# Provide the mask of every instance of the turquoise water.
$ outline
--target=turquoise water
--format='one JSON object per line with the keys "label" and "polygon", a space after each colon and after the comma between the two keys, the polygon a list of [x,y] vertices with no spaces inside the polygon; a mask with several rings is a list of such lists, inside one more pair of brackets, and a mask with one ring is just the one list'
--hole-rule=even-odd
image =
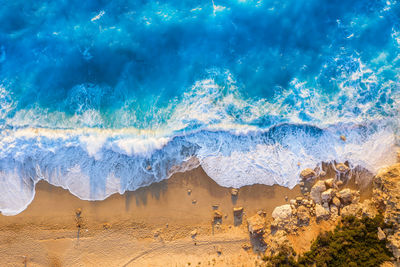
{"label": "turquoise water", "polygon": [[[33,200],[35,184],[42,179],[67,189],[82,199],[99,200],[117,192],[121,193],[168,178],[175,172],[187,170],[201,165],[208,175],[221,185],[238,187],[256,183],[277,184],[293,188],[298,182],[301,169],[318,165],[322,161],[348,161],[352,167],[361,166],[375,173],[380,166],[394,162],[399,122],[400,92],[399,76],[400,58],[400,4],[395,1],[340,1],[286,0],[143,1],[124,0],[108,1],[0,1],[0,211],[7,216],[21,212]],[[340,141],[339,135],[347,136],[347,142]]]}

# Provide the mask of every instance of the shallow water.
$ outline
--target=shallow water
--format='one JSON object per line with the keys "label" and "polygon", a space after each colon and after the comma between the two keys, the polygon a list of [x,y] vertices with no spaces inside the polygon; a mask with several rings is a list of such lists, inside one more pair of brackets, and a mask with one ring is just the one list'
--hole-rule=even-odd
{"label": "shallow water", "polygon": [[[196,166],[176,167],[195,157],[209,176],[221,185],[238,187],[255,183],[276,184],[292,187],[298,183],[301,169],[314,166],[323,161],[349,161],[352,166],[360,165],[374,173],[380,166],[394,162],[399,124],[400,90],[399,84],[400,50],[400,4],[395,1],[327,1],[302,0],[274,1],[270,0],[160,1],[44,1],[0,0],[0,209],[6,216],[21,212],[33,200],[35,184],[40,178],[67,189],[82,199],[99,200],[117,192],[122,193],[169,177],[172,173]],[[340,134],[347,137],[346,143],[340,140]]]}

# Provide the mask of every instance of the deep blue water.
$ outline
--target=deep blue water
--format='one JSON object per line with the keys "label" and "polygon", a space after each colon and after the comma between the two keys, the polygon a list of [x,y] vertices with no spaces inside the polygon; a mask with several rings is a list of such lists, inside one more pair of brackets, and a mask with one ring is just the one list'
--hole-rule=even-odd
{"label": "deep blue water", "polygon": [[[68,189],[82,199],[103,199],[112,193],[130,190],[167,178],[174,172],[201,165],[210,177],[222,185],[237,187],[253,183],[276,184],[292,187],[299,181],[298,175],[302,168],[316,166],[322,161],[349,161],[352,166],[360,165],[374,173],[379,166],[393,162],[399,124],[398,115],[400,104],[399,70],[400,64],[400,4],[395,1],[238,0],[190,1],[173,0],[157,1],[65,1],[61,0],[45,1],[0,0],[0,210],[5,214],[15,214],[26,208],[33,198],[35,184],[40,178]],[[340,141],[339,135],[346,135],[347,142]]]}

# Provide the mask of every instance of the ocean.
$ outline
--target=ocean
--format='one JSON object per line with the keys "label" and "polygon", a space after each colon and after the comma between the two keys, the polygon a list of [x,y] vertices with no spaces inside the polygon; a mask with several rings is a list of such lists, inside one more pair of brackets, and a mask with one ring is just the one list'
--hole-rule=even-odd
{"label": "ocean", "polygon": [[233,187],[255,184],[277,184],[291,188],[300,182],[299,174],[303,168],[315,168],[323,162],[348,162],[351,168],[361,167],[375,173],[379,167],[395,162],[399,131],[400,85],[400,3],[393,0],[382,1],[294,0],[168,0],[154,1],[132,0],[97,1],[55,0],[50,1],[0,0],[0,212],[5,215],[14,215],[24,210],[34,198],[36,182],[42,180],[67,189],[73,194],[84,200],[102,200],[113,194],[133,190],[170,177],[173,173],[201,166],[210,177],[222,186]]}

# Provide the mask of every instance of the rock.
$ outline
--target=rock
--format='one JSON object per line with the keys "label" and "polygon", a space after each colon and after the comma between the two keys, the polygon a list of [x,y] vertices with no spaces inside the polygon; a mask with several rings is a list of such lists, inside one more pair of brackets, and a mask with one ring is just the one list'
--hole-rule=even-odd
{"label": "rock", "polygon": [[103,223],[103,229],[106,230],[111,229],[111,224],[106,222],[107,223]]}
{"label": "rock", "polygon": [[321,198],[322,202],[329,203],[334,195],[335,192],[334,191],[332,188],[329,189],[321,193]]}
{"label": "rock", "polygon": [[189,189],[187,191],[188,195],[191,195],[192,191],[193,190]]}
{"label": "rock", "polygon": [[221,246],[217,246],[216,249],[217,254],[220,255],[222,254],[222,250]]}
{"label": "rock", "polygon": [[75,212],[76,216],[76,217],[80,217],[82,213],[82,209],[80,208],[78,208],[78,210],[77,208]]}
{"label": "rock", "polygon": [[309,168],[305,168],[307,169],[302,170],[300,174],[300,177],[305,180],[310,179],[316,177],[316,172],[313,170]]}
{"label": "rock", "polygon": [[194,230],[190,233],[190,235],[193,239],[196,235],[197,236],[198,233],[196,229]]}
{"label": "rock", "polygon": [[386,238],[386,235],[383,230],[379,227],[378,228],[378,233],[377,231],[378,239],[381,240],[382,240]]}
{"label": "rock", "polygon": [[297,205],[296,200],[294,199],[292,199],[289,201],[290,205],[294,205],[293,206]]}
{"label": "rock", "polygon": [[214,204],[213,206],[212,204],[212,209],[215,210],[217,210],[219,208],[219,204]]}
{"label": "rock", "polygon": [[303,198],[304,197],[296,197],[296,201],[297,205],[298,205],[302,204]]}
{"label": "rock", "polygon": [[239,207],[237,208],[233,208],[233,212],[234,216],[238,217],[242,216],[243,211],[243,207]]}
{"label": "rock", "polygon": [[246,243],[244,243],[244,245],[243,243],[241,247],[245,250],[246,250],[246,251],[251,249],[251,245]]}
{"label": "rock", "polygon": [[192,204],[196,204],[197,202],[197,200],[193,199],[192,202]]}
{"label": "rock", "polygon": [[334,188],[334,180],[335,179],[331,178],[324,181],[325,182],[325,186],[328,188]]}
{"label": "rock", "polygon": [[332,202],[332,204],[339,208],[341,207],[341,200],[340,202],[339,198],[335,197],[333,197]]}
{"label": "rock", "polygon": [[238,189],[233,188],[231,191],[231,195],[233,196],[237,196],[238,194]]}
{"label": "rock", "polygon": [[336,185],[339,187],[343,185],[343,181],[340,180],[336,182]]}
{"label": "rock", "polygon": [[353,191],[348,188],[344,188],[346,189],[341,190],[338,195],[339,198],[344,205],[348,205],[348,204],[352,203],[353,199],[354,196]]}
{"label": "rock", "polygon": [[326,176],[326,172],[322,170],[321,170],[319,174],[320,177],[322,177]]}
{"label": "rock", "polygon": [[222,215],[223,216],[221,211],[217,210],[214,210],[213,215],[214,220],[217,220],[222,219]]}
{"label": "rock", "polygon": [[359,205],[355,204],[351,204],[347,206],[346,206],[341,209],[341,215],[342,217],[349,216],[353,216],[360,217],[361,215],[361,207]]}
{"label": "rock", "polygon": [[310,216],[308,210],[308,209],[303,206],[300,206],[297,210],[297,225],[300,226],[308,226],[310,221]]}
{"label": "rock", "polygon": [[288,196],[285,196],[285,200],[287,203],[288,199]]}
{"label": "rock", "polygon": [[342,173],[344,173],[348,171],[349,171],[349,167],[343,163],[338,163],[338,165],[337,163],[335,167],[336,169],[336,170]]}
{"label": "rock", "polygon": [[341,135],[340,138],[342,141],[346,141],[346,137],[343,135]]}
{"label": "rock", "polygon": [[264,233],[265,227],[265,221],[264,217],[261,216],[257,214],[247,219],[249,232],[254,235],[260,235]]}
{"label": "rock", "polygon": [[290,205],[288,204],[287,204],[280,206],[276,207],[272,213],[272,216],[274,220],[285,220],[290,219],[290,218],[292,215],[292,209]]}
{"label": "rock", "polygon": [[321,204],[321,193],[326,190],[326,187],[324,181],[318,181],[311,189],[310,194],[311,198],[315,203],[320,204]]}
{"label": "rock", "polygon": [[324,208],[324,207],[319,204],[316,204],[315,208],[315,212],[317,221],[326,220],[328,220],[330,215],[329,211]]}
{"label": "rock", "polygon": [[339,209],[336,205],[332,204],[332,206],[331,204],[329,208],[330,210],[331,218],[333,219],[337,219],[336,218],[339,214]]}
{"label": "rock", "polygon": [[154,237],[159,237],[162,231],[162,229],[158,228],[160,229],[156,229],[153,234]]}

